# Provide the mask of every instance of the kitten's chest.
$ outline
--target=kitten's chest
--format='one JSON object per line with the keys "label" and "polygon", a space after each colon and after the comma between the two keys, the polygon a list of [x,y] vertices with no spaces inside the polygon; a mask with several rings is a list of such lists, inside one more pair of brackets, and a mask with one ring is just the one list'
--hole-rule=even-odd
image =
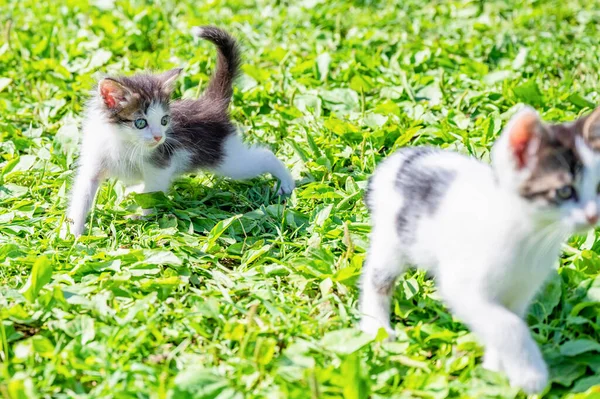
{"label": "kitten's chest", "polygon": [[110,177],[115,177],[127,184],[128,183],[134,183],[143,179],[144,175],[144,170],[148,168],[148,161],[146,156],[132,149],[123,148],[111,152],[105,162],[107,171]]}
{"label": "kitten's chest", "polygon": [[538,242],[527,241],[518,249],[513,260],[504,273],[504,279],[499,279],[495,282],[501,281],[504,283],[498,285],[499,291],[499,296],[504,304],[512,308],[518,308],[520,304],[528,303],[533,298],[557,264],[561,246],[561,241],[556,240],[551,242],[546,241]]}

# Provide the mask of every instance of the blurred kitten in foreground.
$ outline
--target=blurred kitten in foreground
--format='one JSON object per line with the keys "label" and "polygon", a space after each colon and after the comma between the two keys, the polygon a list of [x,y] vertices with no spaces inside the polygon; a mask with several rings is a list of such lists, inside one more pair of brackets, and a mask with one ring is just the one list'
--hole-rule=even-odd
{"label": "blurred kitten in foreground", "polygon": [[545,124],[533,109],[525,108],[513,117],[493,147],[491,165],[456,153],[425,147],[403,148],[380,164],[370,182],[367,197],[372,219],[371,242],[361,281],[360,309],[362,318],[359,325],[363,331],[375,335],[381,326],[394,335],[390,323],[390,303],[396,279],[410,265],[427,269],[435,275],[440,294],[456,316],[465,322],[485,345],[484,368],[505,372],[511,383],[529,393],[541,392],[548,384],[548,368],[523,319],[532,300],[557,262],[563,242],[572,234],[595,228],[599,218],[600,196],[600,109],[574,122],[559,124]]}

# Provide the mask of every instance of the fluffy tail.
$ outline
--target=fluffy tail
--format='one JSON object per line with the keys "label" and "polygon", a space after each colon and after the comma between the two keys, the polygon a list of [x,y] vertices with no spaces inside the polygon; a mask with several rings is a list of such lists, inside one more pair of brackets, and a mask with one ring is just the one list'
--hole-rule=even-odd
{"label": "fluffy tail", "polygon": [[241,62],[239,47],[235,39],[227,32],[219,28],[212,26],[205,26],[199,27],[197,26],[192,28],[192,34],[197,37],[202,38],[211,42],[217,46],[218,50],[218,57],[216,70],[204,94],[209,99],[221,102],[227,108],[233,93],[233,82],[238,75]]}

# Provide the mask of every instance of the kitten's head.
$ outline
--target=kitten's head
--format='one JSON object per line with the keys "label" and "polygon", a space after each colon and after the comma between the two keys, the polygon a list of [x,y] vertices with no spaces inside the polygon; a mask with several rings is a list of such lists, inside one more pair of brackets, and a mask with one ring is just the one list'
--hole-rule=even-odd
{"label": "kitten's head", "polygon": [[99,82],[97,91],[99,99],[98,104],[108,117],[108,121],[116,126],[119,133],[125,140],[148,149],[154,148],[163,143],[170,125],[170,110],[169,103],[173,88],[173,84],[181,72],[181,68],[176,68],[159,75],[141,74],[129,77],[105,78]]}
{"label": "kitten's head", "polygon": [[598,225],[600,213],[600,108],[587,116],[573,122],[558,124],[545,124],[534,109],[528,107],[516,114],[507,125],[502,135],[494,146],[492,156],[494,169],[500,183],[524,198],[551,221],[558,221],[573,231],[582,231]]}

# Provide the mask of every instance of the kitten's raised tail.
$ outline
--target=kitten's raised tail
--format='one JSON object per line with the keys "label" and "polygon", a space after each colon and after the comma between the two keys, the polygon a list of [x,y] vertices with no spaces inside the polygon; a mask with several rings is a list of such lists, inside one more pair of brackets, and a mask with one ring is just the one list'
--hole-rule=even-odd
{"label": "kitten's raised tail", "polygon": [[222,102],[225,107],[227,107],[232,96],[233,92],[233,81],[238,75],[241,62],[241,58],[239,48],[235,39],[227,32],[219,28],[212,26],[194,26],[191,31],[194,36],[210,41],[218,47],[218,58],[216,70],[204,94],[208,98],[213,100]]}

